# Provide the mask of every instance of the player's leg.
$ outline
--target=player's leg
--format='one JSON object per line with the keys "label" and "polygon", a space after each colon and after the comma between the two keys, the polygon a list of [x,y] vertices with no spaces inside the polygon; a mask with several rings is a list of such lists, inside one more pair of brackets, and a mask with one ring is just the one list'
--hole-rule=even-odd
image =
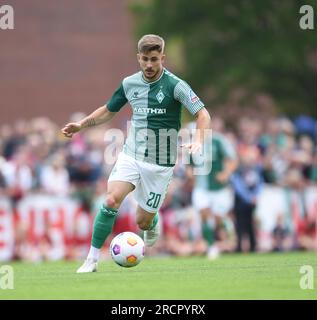
{"label": "player's leg", "polygon": [[128,182],[120,181],[112,181],[108,183],[108,188],[105,201],[95,218],[92,237],[92,247],[99,249],[102,247],[106,239],[111,232],[120,206],[125,197],[135,188],[134,185]]}
{"label": "player's leg", "polygon": [[256,251],[256,239],[254,227],[254,220],[253,213],[255,206],[253,205],[248,205],[247,204],[245,213],[246,219],[246,229],[249,239],[249,251],[254,252]]}
{"label": "player's leg", "polygon": [[236,196],[235,199],[234,204],[234,208],[235,224],[236,236],[237,240],[236,249],[235,251],[238,252],[242,252],[243,228],[244,229],[243,219],[244,215],[244,209],[241,202],[240,198]]}
{"label": "player's leg", "polygon": [[210,209],[209,208],[205,208],[200,210],[200,214],[202,227],[202,234],[203,238],[206,242],[208,246],[208,247],[212,246],[215,240],[214,223],[213,219],[212,218],[212,213]]}
{"label": "player's leg", "polygon": [[136,221],[140,229],[144,231],[144,240],[146,245],[149,246],[153,246],[154,244],[157,240],[159,236],[160,232],[159,220],[159,216],[158,212],[153,213],[145,210],[139,205],[137,209],[136,216]]}
{"label": "player's leg", "polygon": [[90,272],[94,271],[94,265],[99,258],[100,250],[109,234],[111,233],[116,216],[120,205],[124,198],[132,191],[133,191],[139,180],[139,175],[137,166],[135,160],[121,152],[119,155],[116,163],[112,170],[108,180],[108,187],[105,201],[100,210],[96,216],[94,223],[91,247],[86,261],[90,266],[81,268],[76,272]]}
{"label": "player's leg", "polygon": [[219,253],[219,249],[216,245],[216,225],[215,218],[210,208],[205,208],[200,210],[201,221],[202,225],[202,234],[203,238],[206,242],[208,247],[207,251],[207,255],[208,259],[212,260],[218,257]]}
{"label": "player's leg", "polygon": [[158,220],[157,215],[157,213],[149,212],[143,209],[143,208],[139,206],[137,207],[136,216],[136,220],[138,227],[142,230],[147,230],[156,225]]}
{"label": "player's leg", "polygon": [[135,197],[139,205],[137,209],[136,219],[140,229],[144,230],[144,241],[147,246],[153,246],[159,237],[160,233],[159,213],[158,213],[166,195],[169,185],[173,175],[173,167],[166,167],[145,163],[138,163],[138,167],[140,174],[140,182],[137,187],[135,193]]}
{"label": "player's leg", "polygon": [[105,202],[104,202],[96,216],[94,221],[92,238],[90,250],[87,258],[85,262],[77,271],[77,273],[93,272],[96,271],[97,265],[98,259],[99,261],[100,251],[106,239],[112,231],[113,226],[120,206],[125,197],[132,191],[133,191],[135,187],[132,183],[123,181],[110,181],[108,185]]}
{"label": "player's leg", "polygon": [[207,190],[200,188],[196,188],[193,190],[192,199],[193,205],[194,207],[200,215],[201,225],[201,229],[202,237],[206,243],[208,248],[207,251],[207,255],[210,259],[214,259],[217,255],[217,251],[215,247],[215,224],[213,214],[211,210],[212,205],[211,200],[212,202],[211,192]]}
{"label": "player's leg", "polygon": [[[210,192],[211,210],[215,223],[214,228],[215,232],[219,230],[224,227],[224,223],[225,219],[229,213],[233,206],[233,196],[231,190],[227,187],[217,190]],[[216,241],[212,249],[208,253],[208,258],[213,259],[219,255],[221,250],[220,241]],[[219,235],[217,232],[217,237]]]}

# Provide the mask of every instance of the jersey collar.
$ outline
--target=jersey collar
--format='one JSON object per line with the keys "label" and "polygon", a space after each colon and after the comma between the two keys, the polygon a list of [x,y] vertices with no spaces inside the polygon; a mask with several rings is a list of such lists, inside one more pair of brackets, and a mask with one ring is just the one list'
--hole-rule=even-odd
{"label": "jersey collar", "polygon": [[159,78],[154,81],[150,82],[145,79],[142,71],[140,71],[141,73],[141,78],[144,83],[149,84],[153,84],[159,81],[162,77],[165,72],[166,68],[165,70],[164,66],[161,74]]}

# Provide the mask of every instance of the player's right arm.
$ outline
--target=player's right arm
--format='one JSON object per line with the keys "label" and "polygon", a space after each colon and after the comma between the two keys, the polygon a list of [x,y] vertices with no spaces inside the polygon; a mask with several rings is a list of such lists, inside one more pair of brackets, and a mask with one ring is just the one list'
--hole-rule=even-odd
{"label": "player's right arm", "polygon": [[71,138],[74,133],[78,132],[83,129],[101,124],[110,121],[119,110],[126,104],[127,100],[124,90],[123,84],[122,82],[114,93],[109,101],[103,106],[97,109],[88,116],[78,122],[66,124],[64,128],[61,130],[65,137]]}
{"label": "player's right arm", "polygon": [[93,112],[91,114],[79,121],[66,124],[62,130],[61,130],[65,137],[71,138],[76,132],[78,132],[83,129],[86,128],[102,124],[109,121],[113,118],[116,113],[117,112],[112,112],[108,109],[107,105],[100,107]]}

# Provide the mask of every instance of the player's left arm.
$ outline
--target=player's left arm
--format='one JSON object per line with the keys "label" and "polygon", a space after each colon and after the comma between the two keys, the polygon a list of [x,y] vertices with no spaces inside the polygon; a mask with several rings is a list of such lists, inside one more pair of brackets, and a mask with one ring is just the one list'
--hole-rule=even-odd
{"label": "player's left arm", "polygon": [[194,154],[201,150],[202,150],[204,139],[207,135],[207,130],[211,129],[210,121],[210,117],[209,113],[199,98],[192,90],[190,86],[184,81],[180,80],[174,89],[174,98],[182,104],[191,114],[195,116],[196,120],[196,131],[193,142],[182,145],[182,146],[188,149],[189,153]]}
{"label": "player's left arm", "polygon": [[224,153],[224,157],[223,170],[221,171],[217,174],[216,178],[220,183],[224,183],[228,182],[233,173],[235,172],[237,168],[239,163],[237,157],[236,152],[233,145],[232,144],[227,138],[222,138],[221,142],[222,146],[222,152]]}
{"label": "player's left arm", "polygon": [[189,153],[195,154],[197,152],[202,150],[203,142],[204,144],[204,139],[207,135],[206,131],[211,129],[210,127],[211,119],[208,110],[204,107],[195,113],[196,123],[196,130],[193,142],[183,145],[188,149]]}

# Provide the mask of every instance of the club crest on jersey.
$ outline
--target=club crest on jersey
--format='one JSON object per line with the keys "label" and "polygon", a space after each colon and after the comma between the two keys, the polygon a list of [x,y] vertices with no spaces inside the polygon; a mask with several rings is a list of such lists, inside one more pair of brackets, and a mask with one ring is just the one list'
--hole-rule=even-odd
{"label": "club crest on jersey", "polygon": [[160,104],[162,104],[160,103],[164,100],[165,96],[162,91],[163,90],[159,90],[158,94],[156,96],[157,99]]}
{"label": "club crest on jersey", "polygon": [[194,103],[198,101],[199,99],[197,95],[191,90],[190,91],[190,99],[192,103]]}

